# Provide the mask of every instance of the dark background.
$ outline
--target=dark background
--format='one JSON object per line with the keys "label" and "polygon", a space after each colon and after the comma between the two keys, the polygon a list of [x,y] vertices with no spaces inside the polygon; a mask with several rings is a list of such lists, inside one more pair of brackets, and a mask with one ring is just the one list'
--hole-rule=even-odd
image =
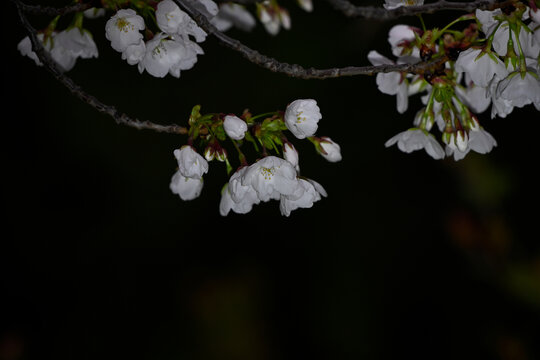
{"label": "dark background", "polygon": [[[125,63],[104,38],[105,17],[84,22],[93,33],[100,52],[100,59],[80,60],[69,75],[88,92],[133,117],[158,123],[186,125],[192,105],[201,104],[202,112],[259,113],[281,109],[297,98],[316,98],[323,115],[317,134],[329,136],[341,145],[343,162],[327,163],[307,141],[294,141],[300,152],[302,174],[320,182],[330,195],[309,209],[295,210],[288,219],[280,215],[277,201],[256,206],[250,214],[219,216],[220,189],[227,180],[224,164],[212,162],[200,198],[185,203],[168,189],[176,164],[172,151],[185,143],[186,137],[125,128],[74,97],[45,70],[19,54],[15,46],[26,35],[10,2],[4,3],[2,86],[2,235],[0,255],[0,360],[31,359],[228,359],[234,360],[295,359],[540,359],[540,260],[538,228],[538,114],[532,106],[515,110],[507,119],[480,117],[500,145],[487,155],[469,154],[463,161],[435,161],[424,152],[406,154],[383,145],[388,138],[409,127],[420,104],[419,97],[411,97],[408,113],[401,115],[395,110],[395,97],[379,94],[372,76],[322,80],[299,80],[264,70],[208,38],[196,67],[177,78],[156,79]],[[344,18],[323,1],[315,1],[314,13],[304,13],[293,2],[282,2],[291,12],[293,28],[271,38],[260,25],[250,34],[232,30],[230,35],[279,60],[319,68],[369,64],[366,57],[371,48],[390,55],[386,35],[393,23]],[[427,25],[445,24],[457,15],[449,12],[425,17]],[[31,17],[35,27],[45,26],[49,18]],[[401,20],[418,26],[416,17]]]}

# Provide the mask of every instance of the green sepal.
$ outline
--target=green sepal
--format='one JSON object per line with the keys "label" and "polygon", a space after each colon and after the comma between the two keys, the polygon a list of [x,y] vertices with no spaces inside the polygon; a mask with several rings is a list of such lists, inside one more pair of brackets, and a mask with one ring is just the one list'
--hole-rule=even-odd
{"label": "green sepal", "polygon": [[198,121],[198,120],[201,116],[200,114],[200,110],[201,106],[199,105],[195,105],[192,109],[188,123],[191,125]]}

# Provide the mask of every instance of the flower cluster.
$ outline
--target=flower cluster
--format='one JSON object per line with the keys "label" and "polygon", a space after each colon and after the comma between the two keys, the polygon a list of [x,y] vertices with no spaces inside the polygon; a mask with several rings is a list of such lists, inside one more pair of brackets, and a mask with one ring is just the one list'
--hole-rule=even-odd
{"label": "flower cluster", "polygon": [[[140,73],[146,72],[152,76],[162,78],[169,74],[179,79],[181,71],[192,69],[197,62],[198,56],[205,53],[199,44],[205,41],[207,35],[188,14],[181,10],[173,0],[147,1],[110,0],[102,3],[105,8],[92,8],[76,14],[72,25],[60,32],[56,31],[59,15],[54,19],[47,28],[39,32],[38,39],[63,71],[70,71],[74,66],[77,58],[89,58],[98,56],[98,51],[91,33],[82,27],[82,17],[93,19],[104,16],[107,9],[116,11],[107,21],[105,27],[105,35],[113,49],[121,53],[121,58],[131,65],[136,65]],[[243,5],[232,2],[223,2],[218,6],[213,0],[195,0],[193,4],[219,31],[226,31],[234,27],[246,31],[251,31],[256,25],[256,19]],[[261,23],[270,35],[276,35],[281,28],[290,29],[291,22],[288,10],[278,4],[276,0],[255,3],[255,11]],[[17,46],[22,55],[30,57],[38,65],[42,65],[38,57],[33,51],[30,39],[26,37]],[[311,0],[298,0],[298,5],[306,11],[312,11],[313,7]]]}
{"label": "flower cluster", "polygon": [[[540,12],[532,1],[530,8],[518,2],[505,8],[490,11],[478,10],[473,14],[462,16],[441,29],[428,30],[405,25],[393,25],[387,37],[396,60],[391,60],[375,51],[368,53],[368,59],[373,65],[394,64],[415,64],[422,61],[431,62],[433,67],[417,75],[396,72],[379,73],[375,81],[381,93],[397,96],[397,112],[404,113],[408,108],[408,97],[422,92],[423,108],[417,112],[411,128],[394,136],[385,143],[387,147],[396,144],[401,151],[408,152],[423,149],[436,160],[450,155],[456,160],[463,159],[471,150],[483,154],[491,151],[498,143],[480,124],[478,115],[491,107],[491,118],[505,117],[517,108],[532,104],[540,111],[540,68],[538,63],[540,54]],[[469,25],[461,31],[451,29],[456,23],[470,21]],[[431,132],[434,123],[442,134],[439,141]],[[387,0],[385,7],[395,3],[403,5],[407,4]]]}
{"label": "flower cluster", "polygon": [[[155,12],[155,17],[159,32],[152,34],[151,39],[145,41],[141,31],[146,28],[144,19],[133,9],[121,9],[107,21],[105,29],[107,39],[111,41],[111,46],[117,51],[122,53],[122,59],[126,60],[130,65],[137,65],[140,73],[147,71],[150,75],[161,78],[169,74],[178,78],[181,71],[191,69],[197,61],[197,56],[204,53],[202,49],[196,42],[203,42],[206,38],[206,33],[184,12],[171,0],[165,0],[158,3]],[[218,11],[217,5],[212,0],[205,0],[199,3],[208,17],[214,17]]]}
{"label": "flower cluster", "polygon": [[[55,30],[60,17],[56,17],[44,31],[39,33],[37,37],[44,48],[63,71],[69,71],[74,67],[78,58],[86,59],[98,57],[98,50],[91,33],[87,29],[83,28],[83,18],[100,16],[100,13],[94,12],[94,9],[89,9],[84,12],[76,14],[70,26],[59,32]],[[35,61],[36,65],[41,66],[42,64],[38,57],[32,49],[32,45],[29,37],[27,36],[20,41],[17,46],[18,50],[23,56],[27,56]]]}
{"label": "flower cluster", "polygon": [[[317,152],[330,162],[341,161],[341,150],[338,144],[327,137],[315,137],[319,122],[322,117],[316,101],[311,99],[302,99],[291,102],[284,112],[278,111],[254,116],[247,110],[240,117],[233,114],[211,114],[201,115],[199,106],[194,107],[189,120],[188,143],[173,152],[179,165],[171,180],[170,189],[183,200],[192,200],[199,196],[203,187],[203,175],[208,172],[210,161],[217,160],[226,164],[228,174],[233,173],[222,189],[219,210],[222,216],[228,215],[230,211],[240,214],[250,213],[254,205],[272,200],[278,200],[281,214],[288,217],[294,209],[312,207],[314,203],[327,196],[325,189],[315,181],[300,175],[299,155],[293,144],[287,138],[284,132],[289,131],[298,139],[307,139],[313,143]],[[230,141],[238,154],[239,165],[234,172],[225,145],[225,141]],[[257,155],[257,159],[250,164],[241,148],[244,143],[251,143]],[[196,149],[196,141],[203,150],[201,156]]]}

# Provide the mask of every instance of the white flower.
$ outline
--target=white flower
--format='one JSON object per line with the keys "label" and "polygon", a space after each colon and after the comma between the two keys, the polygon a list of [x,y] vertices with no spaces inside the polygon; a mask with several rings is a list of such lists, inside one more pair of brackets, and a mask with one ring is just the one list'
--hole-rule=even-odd
{"label": "white flower", "polygon": [[457,161],[461,160],[469,153],[470,149],[471,148],[466,148],[465,151],[461,151],[461,150],[454,146],[454,147],[447,145],[445,149],[446,154],[448,157],[453,156],[455,161]]}
{"label": "white flower", "polygon": [[228,190],[231,196],[232,200],[236,203],[249,202],[256,203],[260,203],[257,193],[254,188],[250,185],[246,185],[242,184],[244,175],[249,168],[250,167],[244,166],[238,170],[230,177],[228,185]]}
{"label": "white flower", "polygon": [[459,56],[455,63],[455,70],[458,72],[466,72],[476,86],[487,87],[496,74],[499,78],[504,78],[508,73],[502,61],[498,57],[482,52],[482,49],[469,48],[459,54]]}
{"label": "white flower", "polygon": [[260,203],[257,193],[252,187],[248,185],[246,186],[242,185],[242,178],[249,167],[242,167],[233,174],[230,179],[228,184],[226,184],[222,191],[222,195],[220,205],[220,213],[222,216],[226,216],[230,210],[242,214],[248,213],[252,209],[253,205]]}
{"label": "white flower", "polygon": [[145,42],[141,39],[139,43],[133,45],[129,45],[126,49],[122,54],[122,58],[123,60],[127,60],[128,64],[133,65],[137,64],[144,59],[144,58],[146,51],[146,47]]}
{"label": "white flower", "polygon": [[271,199],[280,199],[281,195],[290,195],[294,193],[298,184],[297,174],[292,164],[285,160],[274,156],[267,156],[253,164],[246,169],[241,182],[243,186],[251,186],[257,192],[258,198],[262,201],[267,201]]}
{"label": "white flower", "polygon": [[488,95],[488,88],[479,86],[472,84],[465,88],[456,85],[455,90],[456,94],[462,102],[470,108],[474,113],[478,114],[484,112],[488,108],[491,103],[491,99]]}
{"label": "white flower", "polygon": [[537,9],[530,8],[529,11],[530,18],[537,24],[540,24],[540,9],[537,8]]}
{"label": "white flower", "polygon": [[[24,38],[18,43],[17,48],[21,54],[21,55],[26,56],[27,56],[35,62],[37,66],[42,66],[42,64],[37,55],[32,49],[32,44],[30,38],[27,36]],[[43,39],[44,35],[41,33],[39,34],[38,35],[38,39],[42,44],[43,46]]]}
{"label": "white flower", "polygon": [[488,37],[490,36],[492,32],[496,27],[498,25],[499,21],[494,18],[502,13],[500,9],[496,9],[492,11],[488,10],[483,10],[477,9],[475,12],[475,16],[480,23],[482,32]]}
{"label": "white flower", "polygon": [[145,70],[154,77],[163,77],[169,74],[176,77],[180,77],[180,70],[186,70],[192,68],[197,60],[197,54],[202,53],[202,49],[196,44],[189,40],[185,40],[181,38],[169,38],[167,34],[159,33],[151,40],[146,43],[146,51],[143,59],[139,64],[139,70],[141,73]]}
{"label": "white flower", "polygon": [[497,143],[493,136],[482,128],[474,118],[472,124],[471,130],[469,132],[469,148],[474,151],[481,154],[485,154],[491,151],[493,147],[497,146]]}
{"label": "white flower", "polygon": [[204,182],[202,178],[194,178],[186,177],[178,170],[173,176],[170,183],[170,190],[175,194],[179,195],[181,199],[186,201],[195,199],[199,196],[202,190]]}
{"label": "white flower", "polygon": [[394,136],[385,143],[386,148],[397,143],[399,149],[404,152],[409,153],[416,150],[425,149],[426,152],[435,159],[444,159],[445,153],[441,145],[437,141],[432,134],[424,130],[417,128],[412,128]]}
{"label": "white flower", "polygon": [[314,135],[318,127],[318,122],[322,117],[320,110],[315,100],[311,99],[298,99],[289,104],[285,112],[284,119],[285,124],[289,131],[291,131],[296,138],[301,139]]}
{"label": "white flower", "polygon": [[[409,94],[407,81],[401,73],[397,72],[391,72],[387,73],[378,73],[376,77],[376,81],[379,91],[385,94],[397,96],[397,109],[399,113],[404,113],[408,107],[408,98]],[[373,50],[368,53],[368,59],[374,66],[385,65],[391,65],[395,64],[394,62]]]}
{"label": "white flower", "polygon": [[100,17],[105,15],[106,11],[104,8],[99,8],[93,7],[88,9],[83,12],[84,17],[91,19],[99,18]]}
{"label": "white flower", "polygon": [[184,176],[189,178],[198,179],[202,178],[203,174],[208,172],[208,162],[189,145],[185,145],[178,149],[174,150],[174,155],[178,162],[179,172]]}
{"label": "white flower", "polygon": [[540,81],[538,77],[531,68],[530,70],[522,74],[518,71],[512,73],[497,85],[496,96],[509,101],[514,107],[521,107],[533,103],[535,104],[540,103]]}
{"label": "white flower", "polygon": [[497,88],[501,80],[499,77],[495,76],[491,82],[487,90],[488,97],[489,95],[492,103],[491,112],[491,118],[495,118],[497,116],[504,118],[512,112],[514,107],[511,101],[503,98],[497,95]]}
{"label": "white flower", "polygon": [[269,34],[274,36],[278,34],[280,29],[281,23],[280,19],[279,14],[277,14],[275,10],[265,3],[257,3],[257,14],[260,21],[263,25]]}
{"label": "white flower", "polygon": [[[293,210],[300,208],[308,208],[312,207],[314,202],[321,200],[321,194],[314,185],[314,181],[310,181],[302,179],[299,179],[298,184],[293,194],[287,195],[282,195],[280,201],[280,211],[282,215],[288,217]],[[327,192],[317,183],[319,189],[321,189],[325,197]]]}
{"label": "white flower", "polygon": [[283,151],[284,159],[291,163],[293,165],[297,172],[299,171],[299,155],[293,144],[289,143],[290,142],[285,142],[283,146]]}
{"label": "white flower", "polygon": [[[81,35],[77,28],[75,32],[69,31],[64,31],[59,33],[53,32],[47,40],[43,44],[44,35],[41,33],[36,36],[43,46],[45,51],[49,52],[51,57],[63,71],[69,71],[74,67],[78,57],[92,57],[97,56],[97,48],[91,38],[87,35]],[[26,37],[20,41],[17,47],[22,55],[30,57],[38,66],[42,65],[36,53],[32,51],[32,46],[29,37]]]}
{"label": "white flower", "polygon": [[341,150],[339,145],[333,141],[328,137],[322,137],[319,143],[321,149],[320,153],[327,161],[332,162],[338,162],[342,160]]}
{"label": "white flower", "polygon": [[313,5],[312,0],[297,0],[298,5],[305,11],[308,12],[312,12],[313,10]]}
{"label": "white flower", "polygon": [[204,53],[203,49],[196,43],[188,39],[176,38],[175,41],[181,44],[185,48],[181,56],[176,63],[172,64],[169,73],[177,78],[180,76],[180,70],[188,70],[192,68],[198,60],[197,55],[205,54]]}
{"label": "white flower", "polygon": [[[415,40],[415,33],[412,27],[405,25],[399,24],[392,27],[389,32],[388,37],[388,41],[391,45],[393,56],[400,57],[407,54],[403,53],[405,49],[409,43]],[[419,49],[415,46],[411,55],[418,61],[420,58]]]}
{"label": "white flower", "polygon": [[236,116],[230,115],[226,115],[223,124],[224,129],[226,133],[231,139],[235,140],[239,140],[244,139],[245,133],[248,129],[247,124],[244,120],[241,119]]}
{"label": "white flower", "polygon": [[131,9],[121,9],[106,22],[106,38],[111,41],[111,45],[117,52],[124,52],[129,45],[137,45],[144,36],[139,31],[145,29],[144,19]]}
{"label": "white flower", "polygon": [[186,23],[190,20],[189,16],[183,11],[171,0],[165,0],[158,3],[155,14],[158,27],[164,32],[171,35],[178,33],[181,26]]}
{"label": "white flower", "polygon": [[86,30],[74,27],[74,28],[59,32],[54,38],[54,45],[53,49],[58,46],[63,47],[66,51],[70,52],[73,57],[78,58],[78,57],[87,58],[98,57],[98,49],[90,33]]}
{"label": "white flower", "polygon": [[214,1],[210,0],[197,0],[193,2],[194,7],[206,17],[209,19],[211,19],[216,16],[219,10],[218,6]]}
{"label": "white flower", "polygon": [[247,31],[251,31],[256,25],[256,21],[252,14],[242,5],[234,3],[224,3],[220,5],[218,14],[211,20],[212,24],[220,31],[226,31],[234,26],[242,30]]}
{"label": "white flower", "polygon": [[235,202],[232,198],[231,194],[229,190],[229,184],[226,184],[222,190],[221,194],[221,198],[220,202],[219,209],[221,216],[227,216],[230,211],[241,214],[245,214],[251,211],[254,205],[258,203],[259,201],[255,192],[253,192],[254,196],[254,199],[250,198],[250,196],[247,196],[239,202]]}
{"label": "white flower", "polygon": [[291,27],[291,20],[289,12],[284,8],[279,8],[279,17],[281,24],[282,25],[284,29],[289,30]]}
{"label": "white flower", "polygon": [[397,8],[403,6],[410,6],[423,5],[424,1],[422,0],[385,0],[384,8],[388,9],[389,10]]}

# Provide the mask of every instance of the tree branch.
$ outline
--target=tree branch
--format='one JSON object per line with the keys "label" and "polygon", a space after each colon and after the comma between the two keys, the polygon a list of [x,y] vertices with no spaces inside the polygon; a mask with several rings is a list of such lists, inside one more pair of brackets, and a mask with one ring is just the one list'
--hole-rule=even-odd
{"label": "tree branch", "polygon": [[441,11],[457,10],[459,11],[472,12],[477,9],[486,10],[491,10],[502,7],[515,2],[515,0],[479,0],[467,2],[451,2],[443,0],[423,5],[415,6],[402,6],[395,9],[389,10],[382,7],[364,6],[358,6],[353,4],[348,0],[326,0],[333,8],[341,12],[348,17],[362,17],[368,19],[380,20],[383,21],[390,20],[405,16],[410,16],[422,14],[429,14]]}
{"label": "tree branch", "polygon": [[419,74],[432,70],[440,66],[444,59],[439,59],[432,61],[413,64],[387,65],[373,66],[351,66],[339,68],[318,69],[314,68],[305,68],[299,65],[281,62],[275,59],[259,53],[255,50],[248,47],[238,40],[231,37],[217,30],[209,20],[192,5],[192,0],[172,0],[179,6],[186,11],[205,32],[214,36],[223,45],[242,54],[249,61],[273,72],[282,73],[292,77],[304,79],[322,79],[362,75],[373,75],[378,73],[399,72],[403,72]]}
{"label": "tree branch", "polygon": [[83,11],[88,9],[93,6],[89,3],[79,3],[59,8],[47,6],[35,5],[28,5],[18,1],[18,6],[25,12],[45,15],[52,16],[65,15],[70,13]]}
{"label": "tree branch", "polygon": [[24,7],[20,0],[11,0],[16,4],[21,22],[28,32],[32,45],[34,51],[46,69],[50,71],[55,78],[67,88],[73,94],[97,110],[110,116],[119,124],[124,125],[138,129],[147,129],[159,132],[178,134],[187,134],[187,128],[175,124],[169,125],[162,125],[153,123],[149,121],[143,121],[136,119],[131,119],[128,115],[121,113],[113,106],[105,104],[92,95],[87,93],[70,78],[66,76],[49,54],[43,47],[37,37],[37,33],[24,14]]}

